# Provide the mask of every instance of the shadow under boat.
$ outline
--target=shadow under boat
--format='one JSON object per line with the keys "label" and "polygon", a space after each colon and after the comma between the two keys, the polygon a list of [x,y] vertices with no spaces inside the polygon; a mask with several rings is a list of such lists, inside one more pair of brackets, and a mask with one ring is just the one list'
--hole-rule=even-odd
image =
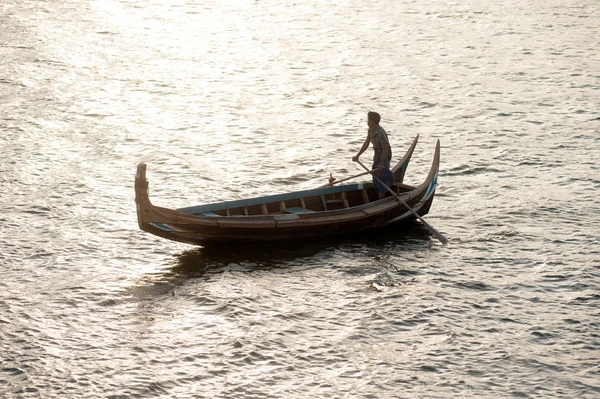
{"label": "shadow under boat", "polygon": [[173,266],[169,268],[169,273],[183,277],[201,277],[208,274],[216,274],[233,269],[243,272],[250,272],[260,270],[282,269],[317,264],[314,258],[320,256],[327,257],[328,253],[332,254],[336,251],[342,251],[348,253],[363,253],[368,250],[377,253],[384,253],[390,251],[409,251],[430,249],[431,243],[429,231],[420,223],[414,222],[408,229],[399,229],[393,225],[372,230],[368,236],[361,234],[350,234],[310,240],[283,242],[272,244],[223,246],[213,246],[190,249],[174,255]]}

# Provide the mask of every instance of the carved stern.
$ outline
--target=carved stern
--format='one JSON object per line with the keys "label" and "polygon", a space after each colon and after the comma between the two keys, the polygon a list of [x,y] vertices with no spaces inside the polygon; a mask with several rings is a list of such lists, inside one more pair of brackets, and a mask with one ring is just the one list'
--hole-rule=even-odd
{"label": "carved stern", "polygon": [[140,163],[137,167],[137,172],[135,182],[135,197],[137,212],[138,222],[140,229],[143,229],[143,209],[149,201],[148,184],[146,177],[146,163]]}

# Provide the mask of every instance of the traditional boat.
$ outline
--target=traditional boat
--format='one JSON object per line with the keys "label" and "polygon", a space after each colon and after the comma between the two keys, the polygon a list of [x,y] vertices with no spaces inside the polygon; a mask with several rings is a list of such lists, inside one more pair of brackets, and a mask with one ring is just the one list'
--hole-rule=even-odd
{"label": "traditional boat", "polygon": [[199,205],[178,209],[171,209],[155,206],[150,202],[145,162],[138,165],[135,186],[138,222],[140,229],[160,237],[180,242],[204,246],[247,243],[252,244],[314,238],[338,234],[354,233],[385,226],[409,223],[428,213],[434,197],[439,167],[440,145],[437,141],[431,169],[424,182],[416,186],[403,184],[406,169],[418,140],[418,135],[402,159],[392,169],[395,180],[391,188],[395,193],[380,200],[371,182],[326,187],[246,199]]}

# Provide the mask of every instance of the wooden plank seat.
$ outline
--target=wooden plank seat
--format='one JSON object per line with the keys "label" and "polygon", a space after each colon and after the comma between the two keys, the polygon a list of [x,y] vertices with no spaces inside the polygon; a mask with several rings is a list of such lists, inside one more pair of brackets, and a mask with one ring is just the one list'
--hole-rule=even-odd
{"label": "wooden plank seat", "polygon": [[295,214],[312,213],[316,212],[314,211],[306,208],[298,207],[286,207],[285,210],[285,212]]}
{"label": "wooden plank seat", "polygon": [[394,182],[392,186],[392,187],[396,187],[407,190],[413,190],[416,188],[413,186],[402,183]]}

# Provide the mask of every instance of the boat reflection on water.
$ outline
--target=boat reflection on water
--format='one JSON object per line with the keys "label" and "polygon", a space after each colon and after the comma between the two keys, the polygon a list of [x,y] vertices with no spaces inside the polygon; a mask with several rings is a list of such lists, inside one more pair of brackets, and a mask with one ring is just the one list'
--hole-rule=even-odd
{"label": "boat reflection on water", "polygon": [[[392,226],[373,230],[367,235],[358,235],[352,234],[325,239],[305,240],[268,245],[207,247],[191,247],[170,257],[164,258],[162,265],[150,272],[143,274],[127,292],[145,309],[149,303],[155,308],[166,297],[176,296],[189,282],[194,286],[203,280],[208,281],[224,273],[233,273],[244,274],[256,272],[271,273],[280,273],[293,272],[304,269],[333,268],[351,275],[364,273],[365,259],[375,259],[386,254],[391,254],[413,258],[432,251],[433,243],[428,230],[418,222],[414,222],[411,226],[405,229],[399,229]],[[391,267],[397,273],[397,266],[383,262],[381,268]]]}
{"label": "boat reflection on water", "polygon": [[391,248],[397,251],[429,250],[432,242],[428,230],[416,221],[410,228],[400,230],[392,227],[373,230],[368,236],[360,235],[337,236],[325,239],[305,240],[297,242],[285,242],[274,245],[228,246],[197,248],[184,251],[175,255],[174,264],[168,271],[180,277],[199,277],[233,270],[241,272],[250,272],[258,270],[283,269],[295,267],[323,267],[324,261],[329,257],[344,255],[357,257],[368,256],[372,253],[389,252]]}

